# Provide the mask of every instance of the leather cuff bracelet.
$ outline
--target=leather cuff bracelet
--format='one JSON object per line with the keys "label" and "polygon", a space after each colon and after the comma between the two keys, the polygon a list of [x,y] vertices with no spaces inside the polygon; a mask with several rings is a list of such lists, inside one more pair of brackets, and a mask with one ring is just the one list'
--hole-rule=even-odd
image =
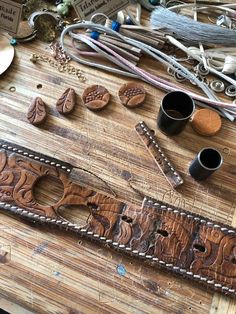
{"label": "leather cuff bracelet", "polygon": [[[212,289],[234,297],[236,296],[236,230],[229,226],[217,223],[200,216],[147,197],[144,199],[142,207],[122,202],[106,195],[98,193],[90,189],[77,184],[71,181],[69,173],[74,171],[71,165],[59,161],[0,140],[0,208],[8,212],[20,215],[32,221],[56,225],[66,230],[70,230],[101,243],[107,243],[111,247],[127,254],[136,256],[149,261],[153,264],[197,282]],[[33,195],[33,188],[38,179],[48,174],[62,181],[64,188],[62,199],[52,206],[44,206],[37,203]],[[84,205],[90,210],[89,220],[82,226],[71,223],[59,215],[59,208],[64,205]]]}

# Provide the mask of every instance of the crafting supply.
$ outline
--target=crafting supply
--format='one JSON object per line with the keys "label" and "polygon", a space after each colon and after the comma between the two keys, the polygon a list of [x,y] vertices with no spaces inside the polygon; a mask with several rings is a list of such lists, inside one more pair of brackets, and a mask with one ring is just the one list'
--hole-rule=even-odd
{"label": "crafting supply", "polygon": [[176,188],[181,185],[182,185],[184,181],[183,180],[180,174],[176,171],[174,167],[170,162],[164,153],[159,144],[156,137],[153,133],[149,128],[146,123],[142,121],[136,125],[135,129],[150,154],[158,166],[158,167],[161,171],[172,188]]}
{"label": "crafting supply", "polygon": [[70,9],[70,5],[67,4],[69,3],[64,3],[66,2],[62,3],[61,3],[57,5],[57,13],[62,16],[63,16],[63,17],[68,15]]}
{"label": "crafting supply", "polygon": [[234,85],[230,85],[226,87],[225,92],[225,93],[227,96],[235,98],[236,96],[236,86]]}
{"label": "crafting supply", "polygon": [[0,53],[0,75],[2,74],[8,69],[11,64],[13,60],[15,51],[14,52],[14,48],[11,44],[10,46],[9,40],[8,38],[2,35],[0,35],[0,48],[1,46]]}
{"label": "crafting supply", "polygon": [[39,125],[43,123],[46,118],[47,115],[46,106],[42,99],[39,97],[35,97],[37,98],[33,99],[27,113],[27,119],[31,124],[35,125]]}
{"label": "crafting supply", "polygon": [[62,95],[58,100],[56,104],[57,111],[62,114],[65,115],[73,111],[76,104],[76,94],[74,89],[72,88],[68,88]]}
{"label": "crafting supply", "polygon": [[57,68],[58,71],[62,73],[67,73],[67,74],[76,76],[80,81],[85,82],[86,80],[84,73],[79,69],[72,66],[67,63],[61,64],[61,61],[56,61],[56,60],[44,55],[34,53],[34,54],[31,55],[30,60],[31,62],[35,64],[38,62],[43,62],[47,64],[52,67]]}
{"label": "crafting supply", "polygon": [[[219,11],[221,11],[229,16],[235,17],[235,4],[231,3],[229,3],[222,5],[216,5],[216,0],[214,5],[211,0],[207,1],[194,1],[194,3],[189,3],[187,4],[181,1],[170,0],[168,3],[175,3],[175,4],[171,6],[167,6],[169,10],[174,11],[178,11],[178,12],[183,9],[192,9],[192,7],[196,8],[197,12],[205,13],[209,16],[209,12],[217,13],[217,15]],[[223,1],[220,1],[220,4],[223,4]],[[180,4],[176,4],[177,1]]]}
{"label": "crafting supply", "polygon": [[[0,184],[0,208],[4,212],[19,216],[35,223],[58,227],[63,232],[73,232],[78,236],[83,236],[99,244],[103,244],[120,252],[142,260],[168,271],[181,276],[187,280],[198,283],[200,287],[217,291],[232,297],[236,297],[236,268],[235,261],[236,229],[224,224],[215,222],[204,217],[145,196],[141,207],[133,204],[123,202],[111,196],[96,191],[81,185],[81,171],[61,161],[4,141],[0,141],[1,153],[0,163],[1,174],[8,173],[8,177],[3,175]],[[64,191],[62,198],[55,204],[45,206],[40,204],[35,200],[33,192],[35,183],[46,175],[59,180],[63,183]],[[60,207],[78,205],[88,210],[88,219],[84,223],[76,224],[63,217]]]}
{"label": "crafting supply", "polygon": [[66,64],[71,60],[70,58],[62,48],[58,42],[52,42],[49,46],[51,50],[51,53],[53,57],[56,61],[62,65]]}
{"label": "crafting supply", "polygon": [[44,42],[51,42],[56,39],[57,36],[59,32],[58,25],[59,21],[57,17],[54,13],[48,12],[34,12],[29,19],[29,25],[36,30],[36,37],[40,40]]}
{"label": "crafting supply", "polygon": [[140,84],[132,82],[128,83],[124,83],[126,84],[122,85],[118,93],[121,103],[125,106],[129,108],[133,108],[138,107],[143,104],[146,98],[146,91],[144,87]]}
{"label": "crafting supply", "polygon": [[83,93],[82,98],[84,105],[89,109],[93,111],[96,111],[101,110],[107,106],[110,100],[110,94],[106,88],[100,85],[93,85],[86,88]]}
{"label": "crafting supply", "polygon": [[201,63],[205,61],[203,60],[206,59],[206,63],[204,64],[205,68],[209,70],[209,72],[217,76],[233,85],[236,85],[236,81],[223,73],[218,71],[216,66],[212,65],[213,64],[220,64],[220,70],[222,70],[223,66],[222,62],[218,63],[215,59],[213,62],[212,57],[214,57],[214,54],[211,49],[209,54],[204,55],[204,59],[202,56],[202,52],[198,48],[194,47],[195,48],[191,47],[188,48],[185,46],[180,42],[171,36],[168,35],[166,36],[170,43],[172,44],[184,52],[190,57],[196,60]]}
{"label": "crafting supply", "polygon": [[220,153],[216,149],[208,147],[209,148],[203,148],[197,155],[190,165],[189,170],[190,175],[197,181],[201,181],[205,180],[217,170],[221,167],[223,162],[223,158]]}
{"label": "crafting supply", "polygon": [[195,109],[195,105],[193,99],[187,94],[183,92],[179,91],[175,91],[167,94],[162,100],[157,119],[157,125],[160,130],[167,135],[171,136],[179,134],[185,127],[187,123],[192,115]]}
{"label": "crafting supply", "polygon": [[173,33],[176,38],[184,41],[189,44],[197,44],[200,42],[206,46],[213,45],[236,46],[236,30],[231,30],[217,26],[195,21],[187,17],[173,12],[169,10],[162,7],[159,7],[153,11],[151,17],[151,22],[152,28],[163,27],[165,31]]}
{"label": "crafting supply", "polygon": [[[141,23],[141,4],[135,1],[130,1],[131,6],[133,3],[134,5],[132,7],[132,12],[130,6],[128,6],[122,11],[127,13],[127,17],[125,17],[125,21],[120,24],[125,24],[124,22],[129,22],[126,24],[134,25],[140,25]],[[136,15],[134,17],[133,12],[134,11],[136,11]]]}
{"label": "crafting supply", "polygon": [[[205,84],[201,82],[190,72],[184,67],[173,59],[159,50],[143,43],[124,36],[113,30],[98,24],[87,22],[78,24],[69,26],[64,29],[61,35],[61,45],[63,48],[69,55],[72,59],[83,64],[109,71],[115,73],[132,77],[138,77],[147,82],[157,87],[168,91],[179,90],[186,91],[185,89],[175,85],[149,73],[144,70],[137,67],[126,60],[100,42],[89,37],[77,33],[78,30],[83,29],[88,29],[98,32],[106,33],[134,46],[142,49],[143,52],[168,66],[178,69],[180,73],[196,83],[210,99],[198,95],[188,91],[188,94],[200,103],[204,102],[207,105],[215,106],[221,108],[223,114],[233,122],[234,117],[228,113],[224,111],[224,108],[234,108],[235,106],[231,104],[224,103],[215,97],[210,89]],[[65,36],[68,34],[74,39],[84,42],[97,52],[110,60],[123,69],[122,70],[95,62],[90,60],[85,60],[78,55],[72,54],[65,45]]]}
{"label": "crafting supply", "polygon": [[225,60],[222,72],[225,74],[234,74],[236,71],[236,58],[235,56],[227,55],[225,58]]}
{"label": "crafting supply", "polygon": [[191,125],[194,130],[199,134],[205,136],[212,136],[219,132],[221,128],[222,124],[222,121],[220,115],[216,112],[212,110],[208,109],[200,109],[195,112],[192,117],[191,121]]}
{"label": "crafting supply", "polygon": [[206,69],[203,63],[199,63],[196,68],[197,73],[202,76],[207,76],[209,73],[209,69]]}
{"label": "crafting supply", "polygon": [[225,89],[225,85],[223,81],[217,80],[213,80],[212,82],[211,80],[210,86],[213,91],[219,93],[224,91]]}
{"label": "crafting supply", "polygon": [[186,81],[186,77],[182,76],[179,72],[175,71],[174,70],[173,75],[174,77],[177,82],[182,82]]}

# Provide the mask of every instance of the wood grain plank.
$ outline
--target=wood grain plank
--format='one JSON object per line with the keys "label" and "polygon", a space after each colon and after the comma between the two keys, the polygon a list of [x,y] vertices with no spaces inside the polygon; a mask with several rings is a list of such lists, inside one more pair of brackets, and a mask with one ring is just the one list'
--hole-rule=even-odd
{"label": "wood grain plank", "polygon": [[[16,56],[10,69],[0,77],[0,137],[7,140],[62,160],[91,171],[107,182],[120,199],[141,204],[141,196],[131,188],[127,181],[131,177],[132,185],[143,193],[213,219],[236,226],[236,194],[235,187],[236,173],[235,169],[236,143],[232,139],[236,137],[235,124],[224,120],[222,131],[212,138],[204,138],[195,134],[190,125],[180,135],[169,138],[158,131],[156,125],[156,117],[164,93],[144,83],[148,96],[144,106],[131,111],[120,104],[117,93],[126,78],[74,64],[84,70],[88,82],[84,83],[67,74],[62,74],[45,64],[33,64],[29,61],[31,53],[44,53],[48,51],[48,46],[36,41],[25,45],[17,45]],[[194,285],[142,262],[122,255],[105,247],[99,246],[89,241],[53,228],[38,226],[10,216],[0,213],[0,249],[10,250],[9,263],[0,264],[0,294],[34,313],[148,313],[235,313],[235,302]],[[166,154],[184,178],[185,184],[176,191],[172,191],[136,134],[134,127],[140,120],[144,120],[156,132],[158,139]],[[204,146],[214,146],[222,152],[225,160],[223,168],[204,183],[198,184],[188,175],[188,165],[197,152]],[[85,87],[94,83],[104,85],[112,93],[112,101],[104,111],[97,113],[90,112],[82,104],[80,95]],[[29,125],[26,119],[26,113],[32,97],[40,95],[47,104],[49,113],[46,122],[39,128]],[[73,113],[68,117],[62,117],[55,109],[56,100],[68,86],[74,88],[78,94],[77,105]],[[147,58],[143,59],[143,67],[165,78],[170,79],[162,66]],[[107,187],[99,180],[92,176],[88,176],[87,185],[95,185],[102,191],[107,191]],[[125,265],[126,275],[121,277],[116,270],[119,264]],[[53,201],[46,187],[40,196],[47,201]],[[11,85],[16,87],[16,93],[9,92]],[[196,91],[195,87],[185,84],[192,90]],[[42,84],[42,89],[37,89],[37,84]]]}

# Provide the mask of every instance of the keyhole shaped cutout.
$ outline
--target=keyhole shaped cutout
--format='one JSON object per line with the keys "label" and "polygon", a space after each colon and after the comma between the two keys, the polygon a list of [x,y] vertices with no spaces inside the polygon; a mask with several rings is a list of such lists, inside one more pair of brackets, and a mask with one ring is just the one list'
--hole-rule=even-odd
{"label": "keyhole shaped cutout", "polygon": [[33,195],[36,202],[41,205],[46,206],[50,206],[55,204],[63,197],[64,191],[64,187],[62,181],[57,178],[50,176],[43,176],[38,179],[33,189]]}

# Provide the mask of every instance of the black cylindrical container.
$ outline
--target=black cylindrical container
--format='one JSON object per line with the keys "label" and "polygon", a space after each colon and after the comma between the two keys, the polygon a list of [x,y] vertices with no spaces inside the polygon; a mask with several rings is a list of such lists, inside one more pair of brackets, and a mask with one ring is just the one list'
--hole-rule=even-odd
{"label": "black cylindrical container", "polygon": [[223,162],[223,159],[221,155],[216,149],[212,148],[204,148],[198,153],[196,157],[192,162],[189,168],[189,172],[192,177],[196,180],[204,180],[208,177],[214,172],[220,168]]}
{"label": "black cylindrical container", "polygon": [[183,130],[189,119],[192,115],[195,109],[195,105],[193,100],[190,96],[183,92],[179,91],[174,91],[169,93],[163,98],[157,119],[157,125],[161,131],[167,135],[175,135],[179,133]]}

